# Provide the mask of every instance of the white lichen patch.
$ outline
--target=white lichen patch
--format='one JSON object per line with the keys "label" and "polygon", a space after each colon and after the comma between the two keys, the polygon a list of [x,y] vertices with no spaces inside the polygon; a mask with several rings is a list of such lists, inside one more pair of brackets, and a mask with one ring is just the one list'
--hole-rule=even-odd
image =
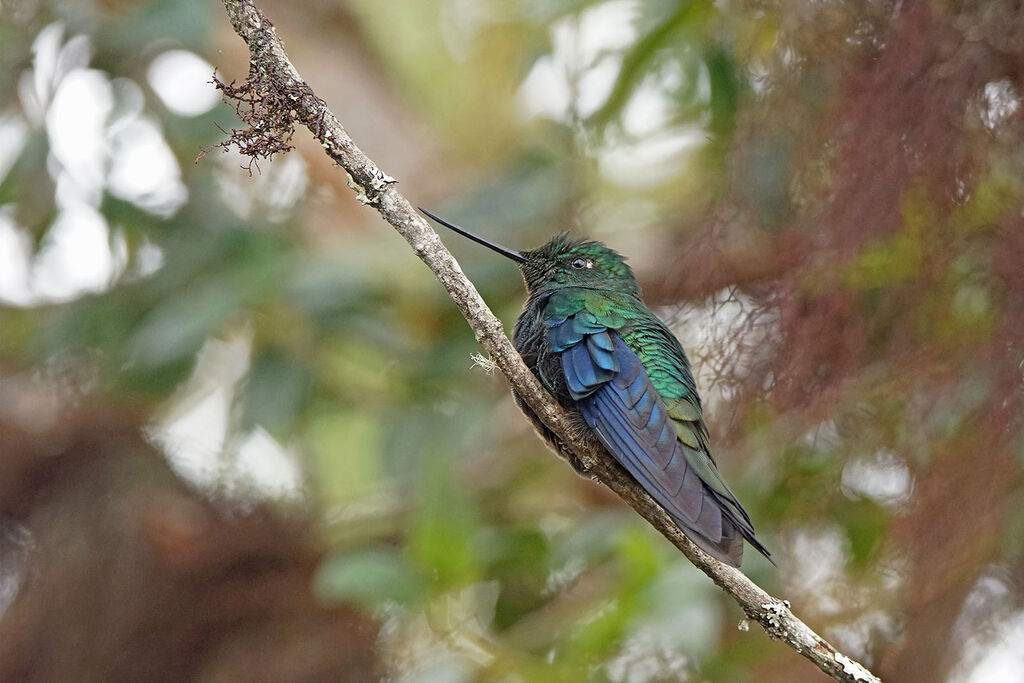
{"label": "white lichen patch", "polygon": [[493,375],[497,371],[498,367],[494,360],[479,353],[475,353],[470,356],[472,361],[471,369],[480,367],[487,375]]}
{"label": "white lichen patch", "polygon": [[374,171],[373,177],[370,184],[373,189],[379,192],[385,189],[388,184],[397,183],[397,180],[386,173],[376,168]]}
{"label": "white lichen patch", "polygon": [[[355,181],[351,174],[347,174],[347,184],[356,194],[357,199],[362,205],[376,204],[380,202],[379,194],[390,184],[398,182],[394,178],[378,169],[374,169],[372,175],[369,185],[371,192],[367,192],[366,188]],[[328,143],[324,142],[323,146],[328,149]]]}
{"label": "white lichen patch", "polygon": [[[361,204],[366,205],[374,203],[375,200],[370,198],[363,187],[356,182],[349,172],[347,175],[347,179],[346,183],[356,194],[356,198]],[[327,146],[325,142],[325,147]]]}
{"label": "white lichen patch", "polygon": [[872,674],[859,663],[842,654],[837,652],[834,656],[836,661],[843,667],[843,672],[851,677],[856,681],[863,681],[866,683],[881,683],[879,679]]}
{"label": "white lichen patch", "polygon": [[760,606],[764,609],[766,613],[765,617],[770,626],[777,630],[781,630],[783,625],[782,619],[789,611],[788,602],[774,600],[771,602],[765,603]]}

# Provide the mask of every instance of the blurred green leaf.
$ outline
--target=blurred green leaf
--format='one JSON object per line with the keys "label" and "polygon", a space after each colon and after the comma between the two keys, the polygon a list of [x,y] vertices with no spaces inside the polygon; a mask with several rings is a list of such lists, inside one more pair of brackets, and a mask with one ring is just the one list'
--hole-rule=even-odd
{"label": "blurred green leaf", "polygon": [[58,211],[53,199],[56,186],[46,167],[49,150],[48,140],[43,130],[30,130],[23,147],[4,178],[0,179],[0,206],[7,205],[13,207],[13,216],[18,226],[28,231],[35,245],[39,244],[46,232],[57,216]]}
{"label": "blurred green leaf", "polygon": [[319,496],[328,505],[349,502],[376,491],[384,477],[381,451],[383,438],[382,427],[377,419],[370,415],[357,412],[339,413],[323,405],[311,417],[307,435],[309,451],[312,457],[310,465]]}
{"label": "blurred green leaf", "polygon": [[287,429],[297,414],[303,410],[310,395],[312,380],[306,367],[275,349],[268,349],[253,360],[245,385],[243,396],[243,426],[248,427],[258,424],[273,432]]}
{"label": "blurred green leaf", "polygon": [[410,561],[420,568],[440,592],[454,586],[466,584],[479,577],[480,571],[476,545],[479,531],[477,514],[471,501],[454,475],[452,458],[433,449],[424,451],[416,491],[417,503],[409,529],[408,550]]}
{"label": "blurred green leaf", "polygon": [[375,608],[392,601],[402,604],[411,604],[417,601],[421,593],[421,587],[414,571],[406,563],[400,549],[386,547],[373,547],[354,551],[339,552],[329,557],[320,565],[314,578],[314,589],[319,599],[328,602],[343,602],[354,603],[369,608]]}
{"label": "blurred green leaf", "polygon": [[871,500],[862,499],[855,501],[850,501],[842,506],[843,510],[837,511],[837,517],[843,520],[845,530],[854,565],[863,566],[878,552],[889,523],[889,514],[886,509]]}
{"label": "blurred green leaf", "polygon": [[711,133],[719,138],[725,138],[731,134],[735,126],[735,119],[738,106],[741,86],[741,76],[738,72],[738,67],[730,53],[720,47],[708,52],[704,59],[708,72],[710,84],[710,99],[709,103],[710,117],[708,128]]}
{"label": "blurred green leaf", "polygon": [[[168,46],[193,50],[200,50],[207,46],[210,28],[222,19],[216,11],[217,7],[201,0],[176,0],[170,3],[159,0],[149,0],[136,9],[121,16],[113,15],[98,27],[99,42],[122,58],[128,57],[137,58],[138,53],[149,47],[159,39],[165,41]],[[102,68],[125,67],[121,60],[107,62],[108,56],[101,51],[97,58],[97,64]]]}
{"label": "blurred green leaf", "polygon": [[499,630],[511,627],[548,601],[546,591],[549,572],[550,543],[538,529],[531,527],[502,529],[492,526],[481,530],[480,555],[487,575],[501,577],[501,588],[495,608],[494,623]]}
{"label": "blurred green leaf", "polygon": [[1003,169],[997,169],[982,178],[977,184],[964,205],[958,208],[950,220],[961,234],[969,235],[990,227],[1004,218],[1020,201],[1024,188],[1021,178]]}
{"label": "blurred green leaf", "polygon": [[639,590],[648,585],[660,572],[662,568],[663,557],[653,543],[661,543],[655,540],[647,531],[634,527],[628,527],[621,532],[617,545],[616,557],[622,562],[625,568],[623,587],[628,590]]}
{"label": "blurred green leaf", "polygon": [[617,77],[607,98],[601,106],[588,120],[588,124],[598,127],[603,127],[620,114],[636,86],[643,78],[647,66],[653,61],[659,50],[665,47],[678,31],[685,29],[694,30],[714,16],[714,4],[708,0],[683,0],[677,4],[675,9],[649,31],[625,54]]}
{"label": "blurred green leaf", "polygon": [[131,358],[143,367],[152,367],[175,361],[195,353],[207,337],[214,333],[227,318],[241,307],[245,297],[227,278],[217,277],[192,287],[178,296],[165,302],[142,320],[138,330],[132,336],[128,345],[128,351]]}

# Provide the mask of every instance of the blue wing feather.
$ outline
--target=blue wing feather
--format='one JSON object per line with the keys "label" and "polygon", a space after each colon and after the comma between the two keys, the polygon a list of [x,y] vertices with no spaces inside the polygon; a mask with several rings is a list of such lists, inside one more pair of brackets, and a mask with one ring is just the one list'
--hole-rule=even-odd
{"label": "blue wing feather", "polygon": [[576,402],[584,419],[615,458],[702,548],[723,561],[738,566],[742,552],[742,536],[763,549],[754,538],[749,520],[739,504],[705,483],[690,460],[696,458],[711,459],[707,454],[689,447],[679,440],[675,425],[640,360],[615,331],[601,325],[595,316],[584,310],[574,315],[547,321],[549,346],[560,355],[563,375],[570,395]]}

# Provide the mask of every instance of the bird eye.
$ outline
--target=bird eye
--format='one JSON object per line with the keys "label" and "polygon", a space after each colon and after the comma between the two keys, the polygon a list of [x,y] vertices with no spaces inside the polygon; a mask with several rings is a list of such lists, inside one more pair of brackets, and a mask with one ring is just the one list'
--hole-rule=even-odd
{"label": "bird eye", "polygon": [[581,258],[576,258],[570,264],[572,268],[577,269],[582,269],[588,267],[588,260]]}

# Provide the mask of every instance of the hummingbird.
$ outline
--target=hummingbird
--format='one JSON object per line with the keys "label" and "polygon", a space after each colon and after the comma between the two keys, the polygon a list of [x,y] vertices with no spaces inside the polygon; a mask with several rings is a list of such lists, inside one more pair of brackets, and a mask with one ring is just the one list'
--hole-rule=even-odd
{"label": "hummingbird", "polygon": [[[421,208],[422,212],[436,222],[518,263],[529,295],[514,325],[513,344],[533,373],[570,416],[579,435],[596,439],[696,544],[713,557],[737,568],[741,564],[745,540],[771,561],[770,553],[756,538],[751,519],[721,477],[711,454],[709,433],[689,360],[676,336],[642,301],[640,289],[625,257],[600,242],[559,235],[534,250],[516,251],[484,239]],[[586,466],[550,431],[516,393],[517,403],[528,413],[540,435],[580,473],[586,475]]]}

